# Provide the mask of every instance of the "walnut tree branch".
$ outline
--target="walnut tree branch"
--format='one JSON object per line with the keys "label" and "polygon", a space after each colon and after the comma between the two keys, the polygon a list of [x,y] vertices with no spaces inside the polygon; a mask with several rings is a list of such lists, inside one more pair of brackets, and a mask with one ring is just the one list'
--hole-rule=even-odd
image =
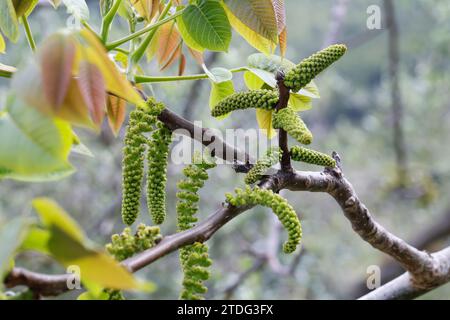
{"label": "walnut tree branch", "polygon": [[[331,195],[340,206],[344,214],[360,237],[375,248],[389,255],[399,262],[408,272],[401,280],[394,280],[397,287],[403,288],[403,292],[414,292],[418,294],[425,292],[450,281],[450,247],[431,255],[412,246],[388,231],[374,220],[369,211],[361,201],[350,183],[344,176],[339,166],[334,169],[327,169],[323,172],[287,172],[282,170],[275,174],[267,177],[258,186],[270,189],[276,192],[285,189],[296,191],[322,192]],[[124,266],[133,272],[141,269],[162,257],[186,245],[192,244],[197,241],[204,242],[228,222],[251,207],[250,206],[240,207],[227,206],[218,210],[198,225],[186,231],[164,237],[157,245],[123,262]],[[7,287],[21,284],[29,287],[42,294],[60,293],[62,286],[66,284],[67,276],[52,276],[35,274],[31,276],[15,268],[6,279],[5,283]],[[372,297],[382,297],[382,295],[376,296],[374,291]],[[340,159],[335,154],[335,159]],[[408,282],[404,281],[407,276]]]}
{"label": "walnut tree branch", "polygon": [[[281,165],[281,170],[284,171],[289,172],[293,171],[290,158],[288,143],[288,136],[286,131],[282,129],[279,129],[279,146],[282,152]],[[276,112],[287,107],[290,95],[289,89],[285,86],[284,81],[284,73],[279,71],[276,76],[277,83],[279,94],[279,100],[276,106]]]}

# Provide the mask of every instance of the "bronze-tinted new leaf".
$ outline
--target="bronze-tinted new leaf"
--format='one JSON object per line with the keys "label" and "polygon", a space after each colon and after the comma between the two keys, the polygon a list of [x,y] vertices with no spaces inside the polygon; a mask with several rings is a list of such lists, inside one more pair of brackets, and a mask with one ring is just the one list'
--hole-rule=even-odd
{"label": "bronze-tinted new leaf", "polygon": [[179,76],[183,75],[185,70],[186,64],[186,58],[184,54],[182,53],[179,60],[179,65],[178,74]]}
{"label": "bronze-tinted new leaf", "polygon": [[90,115],[94,123],[98,126],[100,126],[103,120],[105,114],[106,94],[105,83],[101,72],[96,65],[83,60],[79,65],[78,83],[82,97],[89,110]]}
{"label": "bronze-tinted new leaf", "polygon": [[107,110],[108,122],[111,129],[116,137],[125,119],[126,111],[126,101],[120,98],[113,95],[107,95]]}
{"label": "bronze-tinted new leaf", "polygon": [[157,57],[160,68],[163,70],[169,67],[181,54],[181,43],[182,39],[176,27],[175,22],[165,24],[160,28],[158,37],[159,41],[159,48],[157,52]]}
{"label": "bronze-tinted new leaf", "polygon": [[39,55],[44,92],[48,101],[55,110],[61,106],[64,100],[68,90],[70,81],[72,74],[72,69],[75,57],[76,47],[72,37],[61,34],[55,34],[46,40],[41,50]]}

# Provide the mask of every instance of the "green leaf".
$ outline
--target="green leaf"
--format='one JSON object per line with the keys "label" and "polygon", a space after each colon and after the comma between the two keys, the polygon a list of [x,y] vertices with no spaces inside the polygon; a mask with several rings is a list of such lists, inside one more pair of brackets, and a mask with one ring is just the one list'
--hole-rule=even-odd
{"label": "green leaf", "polygon": [[19,249],[21,251],[26,251],[30,250],[39,252],[47,255],[51,255],[48,245],[49,241],[51,237],[51,233],[47,230],[34,226],[29,229],[29,230]]}
{"label": "green leaf", "polygon": [[286,73],[296,65],[289,60],[281,57],[277,55],[267,55],[259,53],[256,53],[249,56],[247,60],[248,67],[260,69],[270,72],[275,73],[280,70]]}
{"label": "green leaf", "polygon": [[320,97],[320,95],[319,90],[317,86],[314,81],[312,81],[308,84],[298,92],[298,94],[315,99],[321,98]]}
{"label": "green leaf", "polygon": [[8,272],[11,267],[11,261],[13,258],[16,251],[25,237],[26,237],[27,231],[29,227],[29,220],[21,217],[17,217],[5,224],[0,228],[0,282],[1,284],[4,275]]}
{"label": "green leaf", "polygon": [[249,28],[258,34],[276,44],[278,40],[278,30],[277,19],[272,0],[224,0],[225,4],[233,14],[238,19]]}
{"label": "green leaf", "polygon": [[312,108],[312,101],[310,97],[308,97],[301,95],[297,93],[291,93],[290,96],[288,104],[290,107],[296,111],[303,111],[308,110]]}
{"label": "green leaf", "polygon": [[273,111],[271,110],[260,109],[256,109],[256,115],[257,121],[259,126],[263,131],[269,138],[274,138],[272,137],[276,136],[276,131],[273,127],[272,122],[272,117]]}
{"label": "green leaf", "polygon": [[19,34],[18,27],[18,21],[12,0],[2,0],[0,3],[0,28],[4,35],[8,38],[13,42],[17,42]]}
{"label": "green leaf", "polygon": [[[278,39],[272,40],[265,37],[248,25],[246,23],[247,20],[252,19],[253,12],[252,8],[247,7],[248,11],[249,17],[243,17],[242,20],[234,14],[230,8],[224,3],[224,8],[230,22],[233,27],[248,43],[261,52],[268,54],[273,53],[276,47]],[[245,2],[248,4],[248,1],[244,1],[243,0],[243,4],[237,3],[238,6],[245,6]]]}
{"label": "green leaf", "polygon": [[48,198],[37,198],[33,200],[32,204],[34,208],[38,213],[42,222],[42,224],[48,228],[55,226],[74,239],[81,242],[85,241],[85,236],[79,225],[70,217],[68,213],[55,202]]}
{"label": "green leaf", "polygon": [[6,44],[4,39],[1,33],[0,34],[0,53],[5,53],[6,48]]}
{"label": "green leaf", "polygon": [[200,52],[202,52],[206,49],[195,40],[194,39],[189,32],[184,21],[183,20],[181,15],[180,17],[176,19],[178,30],[185,44],[190,48],[194,50]]}
{"label": "green leaf", "polygon": [[273,73],[262,69],[254,68],[247,67],[247,70],[254,74],[254,75],[258,77],[265,83],[272,88],[274,88],[277,86],[277,82],[274,74]]}
{"label": "green leaf", "polygon": [[[209,103],[210,109],[211,109],[215,106],[222,100],[235,92],[234,86],[232,80],[227,80],[229,81],[217,82],[211,81],[211,87]],[[231,113],[227,114],[217,118],[217,119],[222,120],[220,119],[225,119]]]}
{"label": "green leaf", "polygon": [[90,157],[94,157],[94,155],[92,152],[85,144],[78,140],[79,141],[74,141],[73,145],[72,146],[71,152]]}
{"label": "green leaf", "polygon": [[265,83],[262,79],[250,71],[246,71],[244,74],[244,81],[248,89],[253,90],[257,90],[262,88],[262,87]]}
{"label": "green leaf", "polygon": [[19,18],[23,16],[28,16],[33,10],[37,4],[38,4],[39,0],[13,0],[13,3],[15,10],[17,18]]}
{"label": "green leaf", "polygon": [[53,120],[43,115],[37,111],[25,105],[21,100],[12,98],[9,101],[6,112],[0,114],[0,178],[8,178],[27,181],[45,181],[59,179],[73,173],[74,169],[67,160],[73,140],[71,127],[67,122],[58,120]]}
{"label": "green leaf", "polygon": [[220,2],[216,0],[200,0],[195,4],[191,4],[186,7],[181,17],[184,23],[186,30],[192,39],[201,47],[214,51],[227,51],[231,40],[231,27],[226,14]]}
{"label": "green leaf", "polygon": [[[51,200],[46,198],[38,198],[33,201],[33,205],[40,217],[44,226],[45,226],[50,234],[47,243],[48,252],[59,262],[66,267],[71,266],[79,266],[81,273],[81,281],[89,287],[98,287],[129,290],[135,289],[146,290],[150,290],[154,288],[152,284],[139,282],[122,266],[110,256],[98,250],[93,249],[86,245],[87,241],[81,229],[76,223],[64,210]],[[42,248],[42,242],[37,241],[38,245],[40,243]],[[41,233],[41,239],[45,238]]]}
{"label": "green leaf", "polygon": [[225,82],[231,80],[233,76],[231,72],[227,69],[218,67],[208,70],[206,66],[204,65],[203,64],[203,68],[205,72],[208,76],[211,81],[217,83]]}
{"label": "green leaf", "polygon": [[89,9],[87,5],[85,0],[62,0],[67,9],[67,13],[73,15],[77,20],[81,21],[85,21],[89,19]]}

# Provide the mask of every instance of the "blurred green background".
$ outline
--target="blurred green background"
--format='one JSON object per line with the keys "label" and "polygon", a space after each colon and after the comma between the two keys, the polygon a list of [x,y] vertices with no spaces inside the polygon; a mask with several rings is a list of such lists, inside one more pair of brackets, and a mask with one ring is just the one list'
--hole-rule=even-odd
{"label": "blurred green background", "polygon": [[[396,16],[400,34],[399,92],[404,106],[403,126],[408,160],[408,184],[399,189],[396,180],[389,73],[388,35],[382,1],[287,0],[288,47],[287,58],[296,62],[327,45],[329,40],[348,44],[349,50],[345,57],[316,80],[322,99],[314,101],[313,109],[302,114],[315,136],[312,148],[328,153],[334,150],[340,154],[345,174],[377,221],[400,237],[433,252],[450,244],[450,202],[447,197],[450,186],[450,103],[450,2],[446,0],[395,0]],[[211,255],[214,261],[207,298],[264,299],[340,299],[356,297],[364,293],[367,266],[380,265],[383,278],[399,272],[389,260],[358,237],[335,202],[328,195],[284,191],[283,195],[289,200],[300,214],[304,231],[303,250],[300,256],[288,256],[275,251],[275,259],[268,261],[260,258],[261,254],[281,247],[285,234],[268,210],[256,208],[238,217],[219,231],[209,242]],[[111,234],[123,228],[120,216],[121,172],[121,138],[115,140],[106,128],[100,136],[81,130],[77,131],[96,157],[90,158],[74,155],[70,158],[79,171],[68,178],[57,182],[31,184],[11,181],[0,181],[0,222],[21,214],[30,214],[30,201],[36,196],[48,196],[59,202],[85,229],[91,239],[100,244],[108,242]],[[202,120],[204,125],[219,128],[257,127],[253,112],[233,115],[223,122],[210,118],[208,109],[209,83],[184,83],[153,84],[154,94],[173,110],[194,120]],[[158,290],[150,295],[129,295],[133,297],[156,299],[176,299],[180,290],[181,276],[177,254],[173,253],[139,272],[139,276],[150,279],[158,284]],[[244,184],[242,174],[234,174],[233,168],[221,166],[211,172],[211,178],[201,192],[200,217],[204,218],[220,206],[226,192]],[[66,25],[67,16],[62,7],[57,11],[42,5],[29,17],[37,42]],[[231,68],[245,65],[247,56],[256,51],[235,33],[230,51],[213,56],[211,65]],[[176,183],[181,177],[181,166],[171,166],[168,171],[168,219],[161,229],[165,235],[175,232]],[[17,264],[36,271],[61,272],[62,268],[47,258],[36,254],[28,253],[20,255]],[[26,59],[29,50],[23,34],[18,44],[8,46],[8,54],[0,57],[0,62],[18,66]],[[367,30],[367,7],[373,4],[381,6],[382,30]],[[450,299],[450,283],[422,298]],[[90,1],[92,26],[99,28],[98,1]],[[0,101],[2,106],[9,86],[9,80],[0,79]],[[126,30],[126,23],[117,19],[112,37],[117,37]],[[157,65],[149,64],[144,68],[145,74],[160,74]],[[242,76],[238,74],[234,77],[236,90],[244,90]],[[191,59],[185,74],[198,72],[198,68]],[[140,219],[150,225],[150,219],[143,206]],[[294,164],[298,170],[321,170],[302,164]],[[346,12],[342,17],[335,16],[340,5]],[[176,74],[176,67],[164,74]]]}

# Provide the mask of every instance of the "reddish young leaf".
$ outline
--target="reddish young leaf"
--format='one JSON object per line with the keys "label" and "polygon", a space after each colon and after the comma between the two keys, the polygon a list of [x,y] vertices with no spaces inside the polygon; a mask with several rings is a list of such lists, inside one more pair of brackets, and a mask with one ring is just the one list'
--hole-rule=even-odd
{"label": "reddish young leaf", "polygon": [[287,29],[285,28],[279,35],[279,43],[281,56],[284,57],[286,52],[287,46]]}
{"label": "reddish young leaf", "polygon": [[125,119],[126,111],[126,101],[116,96],[112,95],[107,95],[107,110],[108,122],[111,129],[114,135],[117,136],[118,133]]}
{"label": "reddish young leaf", "polygon": [[100,126],[103,120],[105,114],[106,96],[105,82],[102,74],[99,68],[95,65],[86,61],[82,61],[79,66],[78,83],[82,97],[88,108],[91,118],[96,125]]}
{"label": "reddish young leaf", "polygon": [[159,40],[159,48],[157,53],[157,57],[161,70],[163,70],[170,66],[181,54],[181,47],[180,45],[182,41],[181,37],[176,27],[175,22],[165,24],[161,27],[159,31],[160,33],[158,38]]}
{"label": "reddish young leaf", "polygon": [[41,71],[43,83],[43,89],[48,101],[56,111],[62,104],[67,93],[72,73],[72,67],[74,62],[76,47],[72,37],[61,34],[55,34],[46,40],[39,54]]}
{"label": "reddish young leaf", "polygon": [[182,44],[180,41],[180,43],[176,49],[173,53],[172,55],[162,67],[161,65],[161,71],[165,70],[167,68],[172,65],[177,58],[182,54]]}
{"label": "reddish young leaf", "polygon": [[179,64],[178,75],[180,76],[184,74],[185,69],[186,65],[186,58],[184,54],[183,53],[180,55]]}
{"label": "reddish young leaf", "polygon": [[287,35],[286,16],[286,12],[284,0],[272,0],[272,4],[274,9],[277,23],[278,34],[278,38],[280,47],[281,56],[284,56],[285,54],[286,49],[287,45]]}

